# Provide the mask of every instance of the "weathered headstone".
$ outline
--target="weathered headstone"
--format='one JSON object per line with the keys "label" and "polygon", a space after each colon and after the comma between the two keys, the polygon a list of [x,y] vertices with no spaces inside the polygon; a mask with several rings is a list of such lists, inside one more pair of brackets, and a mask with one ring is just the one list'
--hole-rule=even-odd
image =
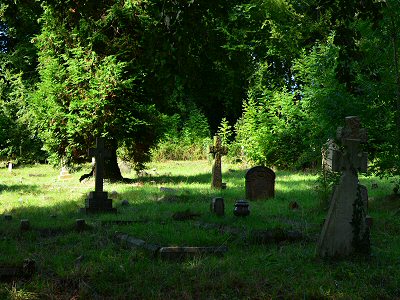
{"label": "weathered headstone", "polygon": [[95,168],[95,191],[90,192],[86,201],[86,206],[82,210],[87,213],[108,212],[116,212],[116,209],[112,207],[112,200],[108,198],[108,193],[103,191],[104,167],[104,159],[109,158],[111,153],[105,148],[103,138],[96,138],[96,148],[88,151],[90,156],[94,156],[96,161]]}
{"label": "weathered headstone", "polygon": [[224,214],[224,199],[221,197],[215,197],[217,198],[213,198],[210,206],[211,212],[216,214],[218,216],[223,216]]}
{"label": "weathered headstone", "polygon": [[20,222],[20,230],[23,231],[27,231],[31,229],[30,223],[28,219],[22,219]]}
{"label": "weathered headstone", "polygon": [[339,152],[339,147],[335,142],[333,139],[328,139],[328,141],[323,145],[322,150],[322,169],[325,170],[334,171],[332,167],[332,162],[337,160],[337,156]]}
{"label": "weathered headstone", "polygon": [[250,169],[246,172],[245,179],[246,199],[251,200],[265,199],[269,198],[273,198],[275,194],[275,175],[274,171],[269,168],[262,166],[257,166]]}
{"label": "weathered headstone", "polygon": [[72,175],[71,175],[66,167],[62,167],[62,169],[59,176],[58,177],[59,180],[67,180],[72,178]]}
{"label": "weathered headstone", "polygon": [[11,172],[12,172],[13,166],[14,165],[10,162],[9,161],[8,167],[8,171]]}
{"label": "weathered headstone", "polygon": [[361,150],[361,143],[367,142],[367,133],[365,129],[361,128],[359,118],[354,116],[346,117],[346,128],[339,127],[337,133],[337,137],[341,142],[343,152],[336,147],[329,149],[331,160],[327,160],[327,166],[333,171],[342,172],[339,184],[335,187],[331,202],[329,211],[319,238],[317,251],[319,256],[324,257],[346,256],[356,252],[370,253],[369,230],[366,224],[366,218],[368,197],[366,187],[359,184],[357,172],[367,172],[367,154]]}
{"label": "weathered headstone", "polygon": [[298,203],[296,202],[298,201],[291,201],[289,204],[289,209],[294,211],[299,209],[300,207]]}
{"label": "weathered headstone", "polygon": [[[221,140],[220,136],[216,135],[215,137],[214,135],[214,143],[210,148],[209,152],[214,155],[214,161],[212,169],[212,178],[211,187],[217,189],[221,189],[223,188],[222,177],[222,171],[221,164],[222,156],[227,154],[227,148],[221,144]],[[226,189],[226,184],[225,187]]]}
{"label": "weathered headstone", "polygon": [[86,223],[84,219],[76,219],[75,229],[78,231],[84,231],[86,228]]}

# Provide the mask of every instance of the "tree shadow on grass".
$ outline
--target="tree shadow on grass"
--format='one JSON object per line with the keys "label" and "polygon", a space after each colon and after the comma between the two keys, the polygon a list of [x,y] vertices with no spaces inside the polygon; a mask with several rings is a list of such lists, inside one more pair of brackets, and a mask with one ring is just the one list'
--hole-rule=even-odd
{"label": "tree shadow on grass", "polygon": [[[234,202],[245,197],[245,170],[230,170],[223,173],[223,181],[227,183],[228,188],[225,190],[214,190],[210,188],[211,177],[211,173],[205,173],[187,176],[181,175],[162,175],[142,177],[136,180],[145,183],[154,183],[158,185],[168,184],[171,188],[171,192],[152,188],[150,184],[146,187],[135,187],[126,191],[118,195],[118,200],[113,200],[114,207],[120,207],[122,199],[128,199],[135,208],[132,208],[132,213],[138,213],[143,216],[148,212],[153,216],[163,204],[176,210],[197,207],[208,212],[210,202],[213,197],[222,196],[227,202],[227,207],[233,207]],[[307,198],[312,197],[309,190],[304,191],[304,184],[309,185],[313,183],[302,180],[279,181],[279,172],[277,179],[279,183],[275,199],[252,201],[251,205],[256,209],[268,210],[270,205],[278,205],[280,208],[275,210],[286,213],[289,202],[293,200],[300,200],[300,205],[305,208],[309,208],[315,200],[308,200],[306,206],[302,201],[300,194]],[[83,194],[80,198],[72,201],[68,200],[64,203],[51,206],[42,207],[38,206],[20,207],[13,208],[13,212],[22,217],[26,217],[30,216],[40,219],[40,215],[48,219],[52,214],[63,215],[68,219],[74,219],[83,215],[77,212],[85,206],[85,196]],[[15,185],[0,185],[0,193],[3,191],[23,191],[27,193],[46,193],[36,185],[29,185],[17,184]],[[177,185],[182,183],[189,184],[202,184],[201,187],[194,186],[186,188],[180,187],[175,189],[173,185]],[[111,193],[108,190],[110,198]],[[97,218],[94,214],[92,217]]]}
{"label": "tree shadow on grass", "polygon": [[16,184],[8,185],[0,184],[0,194],[3,192],[18,192],[31,193],[36,192],[39,190],[39,186],[35,185],[20,184]]}
{"label": "tree shadow on grass", "polygon": [[[186,176],[182,175],[162,175],[148,176],[138,177],[136,181],[146,183],[171,183],[176,184],[184,182],[189,184],[198,183],[211,183],[211,179],[212,177],[211,173],[204,173],[200,174]],[[244,178],[245,170],[230,170],[226,172],[223,172],[222,177],[223,182],[227,182],[233,179],[238,180],[242,179],[244,182]]]}

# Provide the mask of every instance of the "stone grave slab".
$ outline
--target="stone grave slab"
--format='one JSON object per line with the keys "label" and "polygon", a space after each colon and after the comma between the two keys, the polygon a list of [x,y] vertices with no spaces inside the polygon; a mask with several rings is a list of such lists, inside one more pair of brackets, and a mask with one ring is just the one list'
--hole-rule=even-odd
{"label": "stone grave slab", "polygon": [[228,247],[224,246],[210,247],[163,247],[158,250],[158,256],[160,259],[171,260],[181,260],[207,255],[213,255],[222,256],[228,251]]}
{"label": "stone grave slab", "polygon": [[164,247],[154,244],[148,243],[145,241],[129,235],[128,234],[116,233],[115,237],[115,241],[121,245],[125,247],[142,249],[148,251],[153,257],[157,257],[161,259],[178,261],[180,260],[192,258],[199,256],[210,255],[216,255],[220,256],[227,252],[228,248],[225,246],[196,247],[186,246],[181,247],[173,246],[164,246]]}
{"label": "stone grave slab", "polygon": [[0,265],[0,281],[13,281],[17,280],[26,279],[25,280],[33,276],[36,271],[36,261],[31,259],[25,259],[21,265],[11,266],[4,265]]}
{"label": "stone grave slab", "polygon": [[228,234],[240,240],[254,244],[266,244],[286,242],[296,242],[305,240],[306,238],[301,231],[297,230],[289,230],[281,228],[249,230],[250,229],[233,227],[221,224],[215,223],[195,222],[194,225],[198,228],[209,230],[215,230],[221,234]]}
{"label": "stone grave slab", "polygon": [[148,243],[143,240],[137,238],[129,235],[127,234],[120,233],[116,233],[115,237],[115,241],[125,247],[132,248],[140,248],[150,252],[152,256],[156,256],[157,253],[161,246],[154,244]]}

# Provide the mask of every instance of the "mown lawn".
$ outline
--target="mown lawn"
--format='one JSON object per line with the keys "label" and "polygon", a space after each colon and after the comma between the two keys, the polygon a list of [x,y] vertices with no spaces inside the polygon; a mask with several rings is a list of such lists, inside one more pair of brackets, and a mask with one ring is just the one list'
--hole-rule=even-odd
{"label": "mown lawn", "polygon": [[[37,269],[33,278],[14,278],[0,283],[0,299],[271,299],[280,298],[289,299],[363,299],[368,298],[391,299],[400,297],[400,214],[395,214],[400,207],[400,201],[386,196],[392,193],[393,182],[372,177],[362,177],[360,182],[369,188],[370,204],[369,213],[374,219],[372,230],[372,255],[332,261],[319,260],[315,255],[316,242],[326,213],[316,191],[316,174],[307,173],[277,172],[276,199],[250,202],[251,213],[249,217],[239,219],[232,214],[235,201],[244,198],[244,179],[245,169],[237,165],[223,164],[223,177],[228,186],[227,190],[217,191],[210,189],[210,163],[206,161],[192,162],[169,162],[152,164],[146,176],[138,178],[134,184],[105,184],[105,190],[113,196],[117,214],[86,215],[79,212],[87,193],[94,189],[94,179],[79,183],[78,179],[83,171],[75,173],[70,181],[58,181],[59,170],[43,165],[15,168],[11,173],[6,169],[0,169],[0,214],[12,214],[12,221],[0,218],[0,271],[7,266],[20,265],[27,257],[36,261]],[[128,234],[147,242],[165,246],[228,246],[228,251],[223,257],[203,256],[178,262],[159,260],[142,249],[134,249],[121,246],[115,239],[116,232]],[[305,236],[301,241],[263,244],[255,244],[238,236],[196,226],[197,222],[216,223],[249,231],[255,229],[299,230]],[[210,200],[216,196],[225,198],[225,216],[221,218],[209,213]],[[173,214],[187,209],[201,215],[194,220],[177,221],[172,218]],[[83,218],[90,227],[81,233],[75,230],[75,219]],[[32,227],[30,231],[20,232],[20,219],[29,219]],[[125,225],[104,225],[101,221],[126,220],[135,222]],[[294,211],[288,208],[291,201],[297,201],[301,209]],[[176,190],[172,194],[160,191],[160,186]],[[130,206],[121,206],[122,200],[129,200]],[[135,177],[134,173],[125,173],[125,177]],[[372,183],[377,183],[378,188],[372,189]]]}

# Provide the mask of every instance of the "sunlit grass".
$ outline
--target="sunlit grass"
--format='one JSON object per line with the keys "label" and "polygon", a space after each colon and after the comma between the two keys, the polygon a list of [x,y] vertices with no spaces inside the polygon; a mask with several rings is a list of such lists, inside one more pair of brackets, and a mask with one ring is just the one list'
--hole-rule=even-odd
{"label": "sunlit grass", "polygon": [[[19,264],[26,258],[34,258],[38,265],[38,272],[32,279],[0,284],[0,299],[20,297],[69,299],[74,297],[84,299],[103,298],[130,299],[134,298],[157,299],[208,299],[212,298],[229,299],[256,298],[266,299],[280,297],[289,299],[308,298],[350,299],[365,298],[396,298],[399,294],[400,219],[395,213],[400,207],[400,202],[386,198],[392,191],[393,185],[390,181],[373,177],[360,177],[360,181],[370,190],[370,214],[375,219],[371,237],[373,256],[367,259],[361,258],[326,263],[316,258],[315,248],[322,221],[326,215],[316,188],[317,175],[311,173],[277,172],[275,199],[250,202],[251,215],[245,219],[233,216],[234,203],[245,196],[245,167],[223,163],[223,181],[227,183],[228,189],[220,191],[210,189],[211,161],[152,163],[148,168],[146,176],[137,177],[135,173],[124,170],[124,177],[135,178],[135,184],[105,183],[105,189],[113,199],[113,204],[118,210],[118,214],[85,215],[79,212],[89,191],[94,189],[94,179],[79,183],[79,176],[91,169],[89,165],[73,175],[71,180],[58,181],[59,170],[46,165],[40,165],[15,168],[11,173],[6,169],[0,169],[0,214],[12,214],[13,221],[0,220],[0,265]],[[115,231],[126,233],[154,244],[165,246],[210,246],[227,245],[229,250],[223,258],[207,256],[181,262],[171,262],[155,259],[142,250],[124,248],[114,241]],[[254,245],[236,236],[211,230],[200,229],[195,226],[196,221],[207,223],[218,223],[245,230],[281,228],[300,231],[308,237],[303,242],[263,245]],[[210,200],[218,195],[225,198],[225,217],[217,217],[209,212]],[[201,215],[194,221],[176,221],[172,219],[173,213],[187,209]],[[101,226],[101,220],[134,220],[134,224]],[[81,233],[74,230],[77,218],[84,218],[89,226],[88,230]],[[33,229],[28,232],[19,232],[19,219],[30,219]],[[291,201],[297,201],[301,209],[295,211],[288,209]],[[160,190],[160,186],[175,190],[171,195]],[[122,200],[129,200],[130,206],[121,206]],[[379,187],[372,189],[373,182]]]}

